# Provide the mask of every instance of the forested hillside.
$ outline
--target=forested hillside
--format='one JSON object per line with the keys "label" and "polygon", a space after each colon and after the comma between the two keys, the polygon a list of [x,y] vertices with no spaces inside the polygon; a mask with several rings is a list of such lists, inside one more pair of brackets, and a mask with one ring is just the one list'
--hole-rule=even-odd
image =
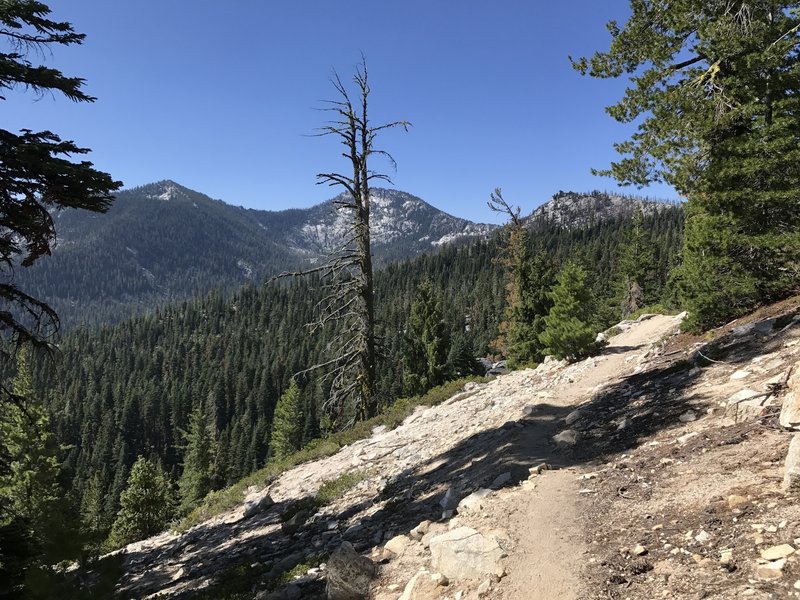
{"label": "forested hillside", "polygon": [[[54,429],[66,452],[65,468],[90,522],[99,522],[106,529],[116,515],[118,499],[133,463],[140,454],[157,460],[175,482],[182,476],[192,411],[202,410],[209,423],[202,432],[213,439],[212,487],[219,488],[262,466],[269,457],[273,412],[292,375],[320,361],[332,333],[329,329],[310,336],[304,325],[312,319],[320,288],[316,280],[294,280],[259,286],[249,285],[227,299],[220,291],[199,299],[171,305],[120,324],[94,330],[81,328],[64,337],[56,356],[35,362],[36,387],[52,413]],[[471,357],[491,355],[505,305],[504,269],[497,261],[502,240],[498,238],[461,247],[448,247],[408,262],[389,265],[376,275],[378,323],[385,355],[379,367],[381,401],[384,405],[403,394],[409,370],[416,368],[407,360],[409,316],[420,283],[430,279],[445,324],[450,374],[466,369]],[[545,249],[556,265],[570,258],[581,258],[589,268],[593,288],[606,308],[597,314],[597,328],[620,316],[615,311],[617,258],[632,222],[628,219],[612,219],[590,228],[538,228],[530,237],[531,246]],[[676,208],[666,208],[644,219],[646,234],[654,253],[652,301],[669,300],[672,293],[667,284],[667,268],[676,260],[682,231],[682,212]],[[302,422],[301,444],[318,436],[327,428],[340,426],[321,410],[328,390],[314,373],[301,377],[298,419]]]}
{"label": "forested hillside", "polygon": [[[58,242],[50,258],[15,272],[18,284],[33,296],[47,298],[67,328],[82,323],[99,324],[113,322],[163,304],[202,295],[218,288],[232,290],[249,281],[259,283],[272,275],[310,265],[341,245],[345,225],[334,209],[334,199],[310,208],[273,211],[246,209],[219,201],[168,180],[120,192],[107,214],[88,214],[84,211],[68,210],[54,213]],[[485,238],[496,226],[473,223],[444,213],[418,198],[401,191],[372,189],[373,217],[371,226],[377,265],[409,258],[450,243]]]}

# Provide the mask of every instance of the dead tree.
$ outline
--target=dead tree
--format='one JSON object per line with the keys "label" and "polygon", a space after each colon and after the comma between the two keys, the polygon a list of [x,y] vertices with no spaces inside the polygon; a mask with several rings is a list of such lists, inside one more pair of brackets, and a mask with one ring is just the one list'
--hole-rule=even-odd
{"label": "dead tree", "polygon": [[340,248],[330,254],[324,265],[292,275],[319,273],[323,275],[325,296],[316,307],[318,316],[311,326],[313,331],[330,326],[337,332],[328,348],[329,359],[306,370],[321,370],[331,381],[331,393],[324,409],[341,425],[373,416],[377,413],[376,366],[377,354],[373,275],[370,234],[370,182],[377,180],[392,182],[387,175],[370,170],[368,160],[374,155],[383,155],[394,165],[394,161],[388,153],[374,147],[375,138],[380,131],[397,127],[407,130],[410,125],[407,121],[399,121],[373,126],[368,119],[368,100],[370,92],[366,63],[363,59],[353,78],[358,96],[352,100],[347,88],[335,72],[331,80],[340,98],[329,102],[325,110],[335,115],[315,135],[337,137],[345,148],[343,155],[350,163],[352,174],[334,172],[317,174],[317,183],[343,187],[344,193],[334,201],[336,210],[345,212],[348,216],[348,227]]}

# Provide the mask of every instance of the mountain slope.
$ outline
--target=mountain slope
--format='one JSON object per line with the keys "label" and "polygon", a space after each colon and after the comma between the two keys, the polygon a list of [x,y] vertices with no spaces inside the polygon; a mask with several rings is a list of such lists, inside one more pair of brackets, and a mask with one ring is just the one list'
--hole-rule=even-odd
{"label": "mountain slope", "polygon": [[638,208],[647,216],[674,206],[675,203],[633,196],[596,191],[585,193],[569,191],[567,192],[559,191],[550,200],[533,211],[527,221],[533,226],[544,224],[571,227],[584,227],[610,219],[631,217]]}
{"label": "mountain slope", "polygon": [[[58,311],[67,326],[83,321],[108,322],[167,302],[199,295],[217,287],[232,288],[249,281],[259,282],[284,270],[292,270],[311,264],[341,245],[346,216],[334,210],[334,199],[311,208],[275,212],[247,209],[217,201],[168,180],[121,192],[109,212],[103,216],[70,210],[54,215],[59,238],[54,254],[29,269],[20,269],[17,275],[20,285],[35,296],[46,299]],[[495,226],[479,225],[445,214],[420,199],[402,192],[374,189],[372,220],[375,261],[378,265],[407,258],[450,242],[487,236]]]}

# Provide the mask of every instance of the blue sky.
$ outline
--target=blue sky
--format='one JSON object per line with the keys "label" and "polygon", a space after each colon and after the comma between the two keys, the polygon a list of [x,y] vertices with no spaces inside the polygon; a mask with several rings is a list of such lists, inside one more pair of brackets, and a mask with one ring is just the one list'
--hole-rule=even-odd
{"label": "blue sky", "polygon": [[[347,169],[334,140],[309,136],[324,121],[323,100],[336,98],[328,79],[333,69],[349,78],[362,53],[366,54],[372,87],[371,106],[373,123],[404,118],[414,123],[410,132],[390,131],[379,140],[398,162],[394,187],[414,194],[451,213],[478,221],[494,220],[485,203],[492,189],[501,186],[507,199],[529,211],[559,190],[617,189],[615,183],[590,175],[590,167],[605,167],[614,156],[612,142],[623,140],[631,130],[614,122],[603,110],[621,95],[626,82],[584,79],[571,68],[568,58],[608,47],[609,36],[603,24],[610,19],[625,20],[628,4],[622,0],[574,0],[570,2],[439,0],[391,2],[372,0],[272,2],[268,1],[146,0],[120,2],[105,0],[51,2],[55,17],[69,21],[88,37],[82,47],[54,48],[46,62],[87,80],[86,91],[99,98],[95,104],[77,105],[59,96],[38,98],[20,91],[6,95],[4,128],[50,129],[93,150],[90,160],[130,186],[168,178],[229,203],[265,209],[311,206],[338,192],[315,184],[316,172]],[[673,190],[664,186],[633,192],[675,199]]]}

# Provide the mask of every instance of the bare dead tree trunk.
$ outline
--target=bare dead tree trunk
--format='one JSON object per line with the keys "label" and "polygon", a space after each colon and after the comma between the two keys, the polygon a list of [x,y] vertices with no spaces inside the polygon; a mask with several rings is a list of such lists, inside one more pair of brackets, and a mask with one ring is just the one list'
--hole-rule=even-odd
{"label": "bare dead tree trunk", "polygon": [[307,371],[322,369],[325,376],[332,379],[331,392],[325,408],[341,426],[345,416],[349,421],[366,419],[377,414],[375,306],[370,231],[370,182],[376,180],[391,182],[389,176],[369,170],[368,159],[377,153],[395,163],[389,154],[374,147],[375,136],[382,130],[397,127],[408,129],[410,123],[401,120],[373,127],[368,120],[368,99],[370,92],[366,64],[363,59],[353,78],[358,94],[358,101],[354,103],[339,76],[334,73],[332,82],[341,99],[329,102],[327,110],[336,116],[318,131],[317,135],[338,137],[346,149],[343,154],[350,162],[352,176],[334,172],[317,174],[318,183],[342,187],[346,193],[334,201],[336,209],[348,213],[349,225],[340,249],[330,255],[326,264],[310,270],[281,276],[321,273],[326,277],[325,296],[318,306],[318,318],[311,326],[316,329],[332,324],[338,331],[329,347],[331,359],[311,367]]}

